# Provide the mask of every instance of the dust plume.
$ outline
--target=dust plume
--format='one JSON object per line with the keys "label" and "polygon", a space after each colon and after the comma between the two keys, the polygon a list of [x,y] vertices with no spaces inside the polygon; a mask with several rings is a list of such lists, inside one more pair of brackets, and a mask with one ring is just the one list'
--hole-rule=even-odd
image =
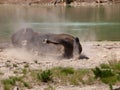
{"label": "dust plume", "polygon": [[[49,33],[53,32],[51,33],[69,33],[67,34],[71,33],[68,31],[64,31],[65,29],[69,30],[69,26],[75,26],[73,25],[72,25],[71,21],[66,19],[66,16],[64,15],[65,11],[66,10],[62,8],[62,7],[58,9],[59,10],[53,8],[49,8],[39,7],[39,9],[36,7],[31,8],[27,7],[26,6],[24,10],[24,7],[19,7],[15,9],[15,21],[16,21],[13,25],[13,31],[15,31],[19,30],[23,28],[34,28],[32,29],[37,31],[38,32]],[[79,37],[80,39],[80,41],[88,41],[95,40],[96,36],[95,37],[95,33],[91,32],[78,31],[79,33],[74,37]],[[17,55],[15,55],[19,57],[26,56],[32,58],[32,57],[22,53],[20,53]],[[13,51],[15,52],[15,50],[13,50],[12,52],[11,50],[11,54]],[[59,13],[61,12],[62,14]]]}
{"label": "dust plume", "polygon": [[90,30],[84,31],[84,30],[79,33],[81,33],[80,36],[80,40],[82,41],[86,41],[84,42],[88,41],[86,42],[92,41],[96,41],[97,39],[97,37],[94,31]]}

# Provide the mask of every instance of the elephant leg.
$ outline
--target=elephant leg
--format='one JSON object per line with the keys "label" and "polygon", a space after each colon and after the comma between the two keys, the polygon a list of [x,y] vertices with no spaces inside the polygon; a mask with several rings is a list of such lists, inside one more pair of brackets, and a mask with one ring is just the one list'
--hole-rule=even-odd
{"label": "elephant leg", "polygon": [[63,57],[68,58],[69,59],[73,57],[73,46],[69,45],[71,46],[65,46],[64,49]]}

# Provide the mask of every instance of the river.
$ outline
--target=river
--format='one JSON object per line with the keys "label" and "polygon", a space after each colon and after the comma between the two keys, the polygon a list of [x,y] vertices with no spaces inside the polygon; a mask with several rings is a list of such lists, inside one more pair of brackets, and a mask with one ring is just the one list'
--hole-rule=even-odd
{"label": "river", "polygon": [[75,7],[55,6],[45,6],[35,5],[31,6],[23,5],[22,6],[18,5],[0,5],[0,42],[3,42],[10,41],[10,36],[11,38],[12,33],[22,28],[30,27],[37,31],[44,33],[66,33],[74,35],[80,38],[81,41],[106,41],[104,40],[111,41],[120,41],[120,4],[114,4],[116,5],[111,5],[91,6],[83,6]]}

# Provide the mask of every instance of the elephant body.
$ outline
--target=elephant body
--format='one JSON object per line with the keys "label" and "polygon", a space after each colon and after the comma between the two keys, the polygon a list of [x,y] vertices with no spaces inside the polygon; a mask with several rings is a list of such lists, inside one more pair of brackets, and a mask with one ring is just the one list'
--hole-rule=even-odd
{"label": "elephant body", "polygon": [[54,53],[52,52],[57,53],[55,52],[61,53],[61,49],[63,48],[63,57],[66,58],[72,58],[74,53],[77,52],[77,53],[80,57],[80,53],[82,52],[82,48],[78,38],[71,36],[73,35],[65,34],[53,34],[49,33],[45,34],[43,33],[39,33],[34,31],[30,28],[25,28],[27,29],[23,29],[18,31],[13,34],[11,38],[13,46],[21,48],[24,48],[28,50],[35,50],[39,52],[41,52],[45,54],[46,53]]}

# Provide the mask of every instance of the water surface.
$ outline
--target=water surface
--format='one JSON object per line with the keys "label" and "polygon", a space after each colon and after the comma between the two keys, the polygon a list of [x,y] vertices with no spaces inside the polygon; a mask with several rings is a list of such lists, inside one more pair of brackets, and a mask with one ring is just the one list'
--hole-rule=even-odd
{"label": "water surface", "polygon": [[98,6],[87,6],[73,7],[69,7],[55,6],[57,7],[51,6],[38,6],[40,5],[32,6],[28,6],[8,5],[1,5],[0,8],[0,42],[10,41],[10,37],[13,32],[25,27],[30,27],[37,31],[51,33],[66,33],[74,35],[80,38],[80,40],[88,41],[95,40],[99,40],[119,41],[120,39],[120,4],[115,4],[117,5]]}

